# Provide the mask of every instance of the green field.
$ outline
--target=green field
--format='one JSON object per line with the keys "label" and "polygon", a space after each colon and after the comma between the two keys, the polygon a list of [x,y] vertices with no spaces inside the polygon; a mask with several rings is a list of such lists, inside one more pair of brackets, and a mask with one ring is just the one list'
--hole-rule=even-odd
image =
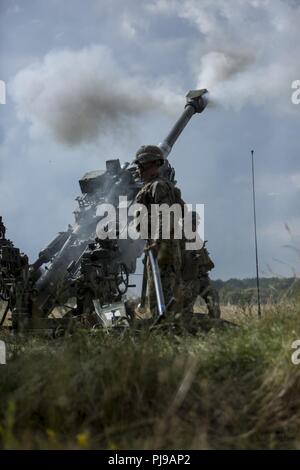
{"label": "green field", "polygon": [[0,366],[0,447],[6,449],[195,449],[252,449],[257,448],[278,449],[283,448],[300,449],[300,367],[291,363],[291,343],[300,337],[300,307],[295,304],[264,307],[263,318],[259,321],[251,311],[226,314],[240,324],[238,328],[213,328],[207,333],[202,332],[192,335],[177,330],[173,332],[147,332],[119,334],[107,334],[101,331],[77,331],[72,336],[51,340],[33,336],[22,338],[0,333],[8,345],[7,365]]}

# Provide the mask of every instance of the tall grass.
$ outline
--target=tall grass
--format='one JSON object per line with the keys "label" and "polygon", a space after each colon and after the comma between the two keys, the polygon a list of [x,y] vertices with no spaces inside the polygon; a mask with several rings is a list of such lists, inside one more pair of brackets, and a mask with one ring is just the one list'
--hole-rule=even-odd
{"label": "tall grass", "polygon": [[78,331],[72,335],[54,341],[32,336],[25,338],[2,335],[9,344],[8,364],[0,367],[0,447],[5,448],[53,448],[158,449],[175,448],[179,449],[248,448],[300,448],[300,367],[291,363],[291,343],[300,337],[300,314],[298,306],[282,306],[265,310],[261,321],[250,315],[241,319],[239,328],[214,328],[207,333],[200,332],[196,335],[161,332],[145,332],[108,335],[101,331]]}

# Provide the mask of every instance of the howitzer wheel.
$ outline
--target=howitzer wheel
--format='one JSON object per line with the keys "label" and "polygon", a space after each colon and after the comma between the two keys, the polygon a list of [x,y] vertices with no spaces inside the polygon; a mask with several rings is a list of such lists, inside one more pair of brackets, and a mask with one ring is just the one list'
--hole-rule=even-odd
{"label": "howitzer wheel", "polygon": [[124,295],[126,292],[128,288],[129,280],[129,276],[127,267],[124,263],[120,263],[118,267],[118,270],[115,276],[115,281],[117,290],[120,295]]}

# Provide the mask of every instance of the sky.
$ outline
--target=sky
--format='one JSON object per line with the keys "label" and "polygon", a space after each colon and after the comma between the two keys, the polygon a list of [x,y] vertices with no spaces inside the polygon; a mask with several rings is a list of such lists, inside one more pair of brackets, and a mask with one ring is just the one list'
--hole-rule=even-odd
{"label": "sky", "polygon": [[131,0],[64,0],[0,0],[0,79],[6,81],[6,105],[0,105],[0,212],[7,227],[8,235],[33,261],[40,250],[73,220],[74,200],[80,193],[78,181],[85,172],[104,168],[106,159],[119,158],[122,162],[131,161],[139,145],[162,141],[182,111],[188,90],[200,87],[209,89],[212,104],[200,115],[194,116],[174,147],[170,157],[184,200],[190,204],[205,203],[205,240],[216,266],[211,277],[220,279],[254,277],[255,271],[251,177],[251,149],[255,150],[257,221],[260,274],[264,276],[291,276],[299,274],[300,224],[299,205],[300,196],[299,133],[300,106],[291,102],[291,82],[300,78],[300,2],[295,0],[151,0],[147,1]]}

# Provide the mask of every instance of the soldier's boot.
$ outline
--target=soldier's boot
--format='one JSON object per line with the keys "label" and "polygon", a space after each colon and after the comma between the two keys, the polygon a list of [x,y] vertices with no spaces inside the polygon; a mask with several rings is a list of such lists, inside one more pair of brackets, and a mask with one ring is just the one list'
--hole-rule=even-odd
{"label": "soldier's boot", "polygon": [[197,299],[197,294],[196,296],[194,292],[184,292],[180,307],[181,307],[182,316],[186,317],[190,317],[193,315],[194,311],[194,306]]}

